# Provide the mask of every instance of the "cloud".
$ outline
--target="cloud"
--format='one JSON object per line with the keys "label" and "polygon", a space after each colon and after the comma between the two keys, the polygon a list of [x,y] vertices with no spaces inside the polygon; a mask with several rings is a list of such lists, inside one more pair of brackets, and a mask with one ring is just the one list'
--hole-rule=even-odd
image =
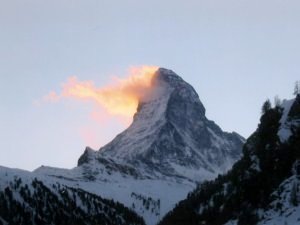
{"label": "cloud", "polygon": [[53,91],[50,91],[48,94],[43,97],[43,101],[48,102],[58,102],[60,100],[60,96]]}
{"label": "cloud", "polygon": [[[82,125],[78,129],[79,135],[85,143],[90,146],[97,147],[109,138],[114,129],[120,131],[130,124],[138,105],[139,100],[144,98],[150,92],[153,77],[158,68],[154,66],[142,66],[138,67],[133,67],[129,68],[128,72],[124,79],[116,76],[111,78],[107,85],[97,87],[94,81],[90,80],[81,81],[75,76],[68,77],[61,85],[61,89],[58,91],[51,91],[39,100],[34,102],[34,104],[39,106],[43,103],[56,103],[70,99],[74,100],[82,104],[88,104],[91,108],[86,121],[82,121]],[[91,106],[90,102],[94,103]]]}
{"label": "cloud", "polygon": [[[98,121],[103,121],[109,116],[114,116],[126,118],[132,118],[132,117],[136,111],[139,100],[143,98],[149,91],[151,87],[151,81],[158,67],[152,66],[142,66],[138,67],[131,67],[126,77],[125,78],[113,77],[112,78],[109,84],[98,88],[93,81],[89,80],[85,81],[81,81],[75,76],[70,77],[61,85],[61,89],[59,92],[51,91],[41,99],[44,102],[49,102],[56,103],[63,99],[72,99],[80,101],[92,101],[105,112],[94,111],[91,113],[91,117]],[[127,124],[129,119],[124,119]]]}
{"label": "cloud", "polygon": [[93,101],[102,107],[108,114],[113,115],[121,116],[132,117],[136,110],[139,101],[149,90],[151,86],[151,81],[157,68],[152,66],[143,66],[141,67],[134,67],[130,68],[129,73],[126,78],[113,77],[110,84],[102,87],[96,87],[93,81],[80,81],[77,77],[73,76],[68,78],[66,82],[62,84],[62,90],[60,94],[57,94],[53,91],[49,93],[47,98],[51,101],[56,101],[62,98],[70,98],[78,100],[89,100]]}

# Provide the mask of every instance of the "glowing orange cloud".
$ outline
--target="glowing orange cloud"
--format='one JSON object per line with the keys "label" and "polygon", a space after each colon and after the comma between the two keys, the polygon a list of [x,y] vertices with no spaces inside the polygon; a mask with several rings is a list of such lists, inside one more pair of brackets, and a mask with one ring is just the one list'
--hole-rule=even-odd
{"label": "glowing orange cloud", "polygon": [[112,115],[116,115],[128,117],[132,117],[136,111],[139,100],[148,92],[151,87],[151,81],[158,67],[152,66],[144,66],[140,67],[133,67],[129,69],[129,75],[125,78],[120,78],[114,77],[111,84],[100,88],[96,87],[93,81],[79,81],[76,77],[72,77],[68,78],[67,82],[62,85],[62,91],[60,95],[59,95],[54,92],[50,92],[45,98],[51,101],[56,101],[63,97],[77,99],[87,100],[91,100],[102,106],[108,113]]}

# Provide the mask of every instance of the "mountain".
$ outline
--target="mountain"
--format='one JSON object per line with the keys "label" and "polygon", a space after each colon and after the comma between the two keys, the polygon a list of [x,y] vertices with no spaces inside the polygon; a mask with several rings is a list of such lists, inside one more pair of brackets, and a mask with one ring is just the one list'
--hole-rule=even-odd
{"label": "mountain", "polygon": [[210,179],[218,174],[230,169],[233,163],[240,158],[244,139],[236,133],[227,133],[222,131],[214,122],[207,119],[205,115],[205,109],[193,87],[187,83],[180,77],[170,70],[160,68],[156,73],[152,81],[152,89],[150,94],[140,101],[133,122],[130,127],[120,134],[111,142],[105,146],[94,152],[89,149],[81,156],[78,162],[78,166],[88,164],[94,160],[104,164],[108,162],[117,165],[124,165],[121,169],[128,166],[128,172],[133,173],[141,178],[186,179],[193,181],[202,181],[205,179]]}
{"label": "mountain", "polygon": [[151,84],[151,90],[140,101],[132,123],[128,128],[105,146],[96,151],[88,147],[78,161],[78,167],[71,170],[63,170],[55,168],[43,167],[37,169],[35,173],[55,177],[72,186],[75,181],[83,189],[95,194],[118,201],[129,207],[144,218],[148,225],[156,224],[162,217],[166,213],[173,208],[176,203],[186,197],[187,193],[195,188],[197,183],[208,179],[212,179],[218,175],[227,171],[235,161],[240,158],[244,139],[236,133],[227,133],[222,131],[214,122],[207,119],[205,115],[205,109],[193,87],[172,71],[161,68],[154,74]]}
{"label": "mountain", "polygon": [[239,161],[234,164],[232,168],[227,174],[218,176],[215,180],[202,183],[182,201],[170,212],[165,216],[159,224],[164,225],[204,224],[211,225],[275,225],[284,224],[294,225],[300,223],[300,192],[300,95],[298,94],[295,99],[283,101],[282,105],[277,105],[273,108],[270,107],[268,102],[264,106],[264,111],[257,129],[247,140],[243,149],[243,156]]}
{"label": "mountain", "polygon": [[[60,191],[54,190],[51,185],[59,185],[71,193],[77,195],[78,190],[91,198],[101,197],[95,204],[102,199],[110,199],[123,204],[131,210],[122,215],[122,220],[129,224],[135,221],[141,222],[136,215],[142,216],[147,225],[154,225],[181,200],[200,183],[206,180],[210,180],[230,169],[233,163],[241,157],[244,138],[236,133],[226,133],[212,121],[207,119],[205,115],[205,109],[193,87],[172,71],[161,68],[154,73],[151,83],[151,89],[140,100],[131,125],[108,144],[96,151],[88,147],[78,161],[78,166],[72,169],[62,169],[42,166],[29,175],[36,178],[53,191],[53,195],[60,199]],[[124,216],[129,214],[133,212],[132,220],[128,220]],[[110,211],[116,212],[115,205],[109,205]],[[93,210],[92,215],[99,213]],[[89,215],[85,212],[82,217]],[[86,208],[78,206],[81,210]],[[68,201],[72,201],[71,197]]]}

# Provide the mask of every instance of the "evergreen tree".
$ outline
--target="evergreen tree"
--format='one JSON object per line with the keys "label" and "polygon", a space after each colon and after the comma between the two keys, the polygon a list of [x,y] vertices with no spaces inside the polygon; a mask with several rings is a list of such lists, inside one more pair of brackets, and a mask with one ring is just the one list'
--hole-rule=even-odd
{"label": "evergreen tree", "polygon": [[298,199],[297,192],[298,190],[296,181],[295,183],[294,181],[290,195],[290,203],[294,206],[298,206]]}
{"label": "evergreen tree", "polygon": [[300,81],[296,81],[295,84],[294,89],[294,93],[293,93],[296,97],[299,93],[300,95]]}
{"label": "evergreen tree", "polygon": [[262,114],[264,114],[269,110],[270,110],[272,106],[270,100],[268,99],[263,103],[262,110]]}

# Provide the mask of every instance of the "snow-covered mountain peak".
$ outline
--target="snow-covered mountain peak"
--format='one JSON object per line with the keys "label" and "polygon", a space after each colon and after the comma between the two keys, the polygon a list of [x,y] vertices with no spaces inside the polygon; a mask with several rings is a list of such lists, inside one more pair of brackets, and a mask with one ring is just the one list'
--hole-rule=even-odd
{"label": "snow-covered mountain peak", "polygon": [[176,84],[184,82],[184,81],[181,77],[171,70],[163,68],[160,68],[156,71],[155,76],[156,74],[155,79],[157,81],[163,81],[167,83],[171,86],[176,86]]}
{"label": "snow-covered mountain peak", "polygon": [[187,179],[193,181],[200,181],[204,179],[209,179],[229,169],[234,161],[240,157],[243,142],[243,138],[235,133],[228,133],[224,132],[212,121],[208,120],[205,116],[205,109],[193,87],[172,71],[167,69],[159,68],[153,77],[151,91],[145,95],[147,97],[140,101],[133,122],[128,128],[109,143],[96,152],[86,150],[79,160],[78,165],[91,162],[107,160],[113,164],[124,165],[131,167],[140,172],[135,174],[146,174],[146,176],[156,178]]}
{"label": "snow-covered mountain peak", "polygon": [[[159,68],[155,73],[152,78],[151,83],[151,89],[147,90],[142,99],[140,99],[140,103],[139,105],[146,103],[165,97],[172,92],[181,90],[181,94],[185,94],[186,100],[189,100],[190,97],[194,96],[194,98],[198,98],[198,96],[194,89],[178,75],[171,70],[166,69],[162,68]],[[138,109],[140,108],[139,106]]]}
{"label": "snow-covered mountain peak", "polygon": [[[179,76],[172,71],[164,68],[159,68],[155,74],[152,81],[152,87],[150,90],[138,104],[137,112],[134,116],[134,120],[131,127],[137,127],[141,128],[146,121],[147,128],[152,125],[158,127],[166,122],[172,120],[172,114],[180,114],[181,119],[187,119],[184,114],[188,111],[192,111],[196,110],[199,115],[203,120],[205,113],[205,109],[193,87],[187,83]],[[179,122],[178,120],[174,120],[173,123]],[[180,108],[177,107],[180,105]]]}

